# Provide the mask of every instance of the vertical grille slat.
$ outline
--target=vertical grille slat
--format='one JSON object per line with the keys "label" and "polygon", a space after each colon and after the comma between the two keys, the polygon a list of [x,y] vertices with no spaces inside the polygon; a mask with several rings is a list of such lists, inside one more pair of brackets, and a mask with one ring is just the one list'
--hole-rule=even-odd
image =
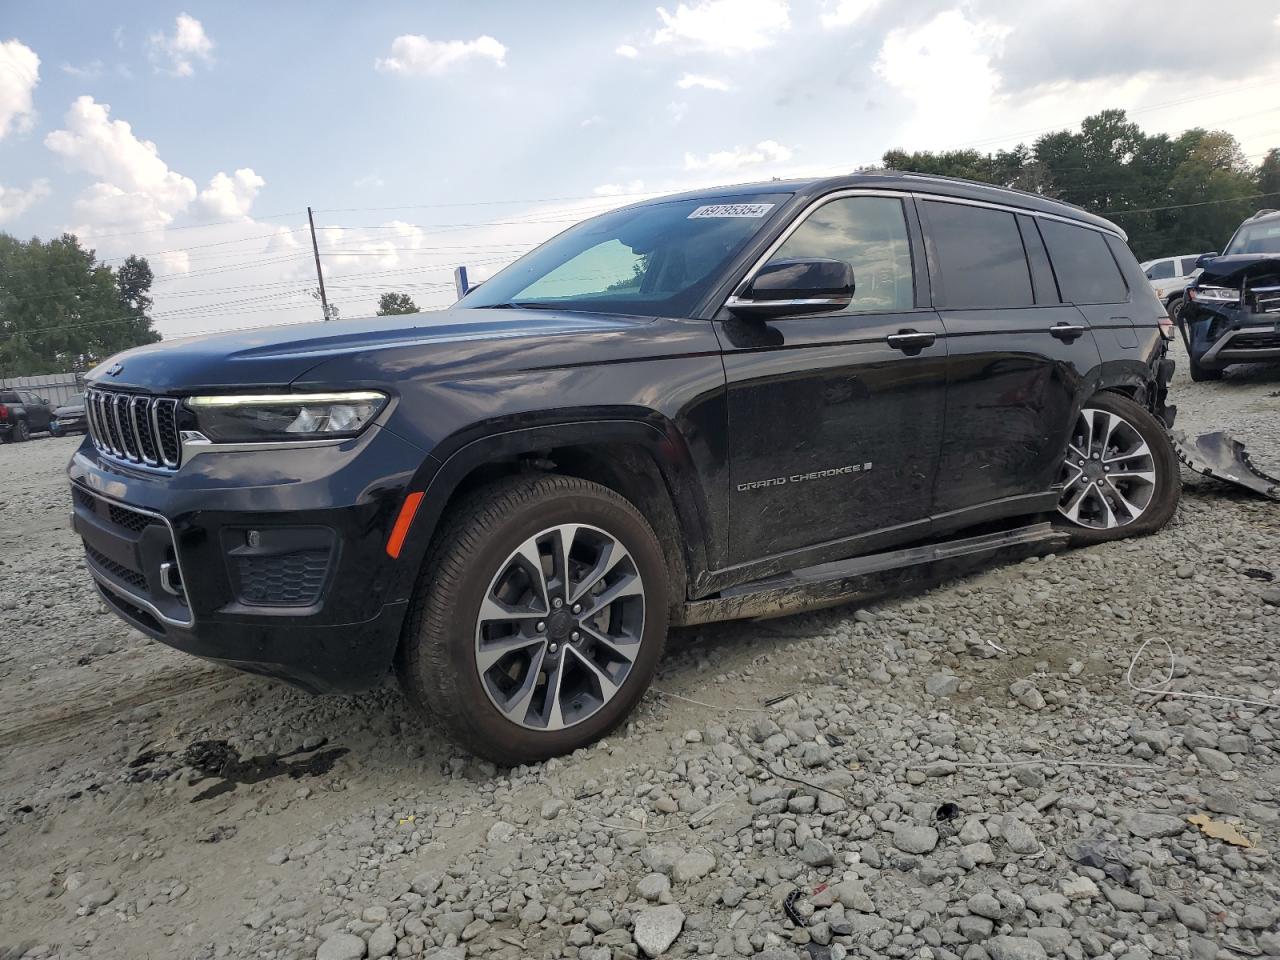
{"label": "vertical grille slat", "polygon": [[181,448],[177,427],[178,399],[90,388],[87,392],[86,412],[90,438],[100,452],[131,463],[175,470],[181,463]]}

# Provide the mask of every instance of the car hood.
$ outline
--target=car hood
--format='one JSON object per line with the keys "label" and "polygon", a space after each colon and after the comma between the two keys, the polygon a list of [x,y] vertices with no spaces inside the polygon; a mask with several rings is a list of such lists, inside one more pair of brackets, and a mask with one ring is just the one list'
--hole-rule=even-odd
{"label": "car hood", "polygon": [[85,411],[84,404],[59,406],[53,410],[54,416],[59,417],[79,415],[83,415]]}
{"label": "car hood", "polygon": [[1196,279],[1197,286],[1208,285],[1240,286],[1242,282],[1280,275],[1280,254],[1241,254],[1216,257],[1205,264],[1202,272]]}
{"label": "car hood", "polygon": [[241,386],[286,387],[315,367],[333,359],[390,351],[406,351],[437,358],[443,364],[463,345],[470,355],[490,341],[538,341],[566,336],[616,331],[651,323],[649,318],[521,308],[455,308],[408,315],[286,325],[167,341],[124,351],[89,371],[88,378],[96,386],[179,393]]}

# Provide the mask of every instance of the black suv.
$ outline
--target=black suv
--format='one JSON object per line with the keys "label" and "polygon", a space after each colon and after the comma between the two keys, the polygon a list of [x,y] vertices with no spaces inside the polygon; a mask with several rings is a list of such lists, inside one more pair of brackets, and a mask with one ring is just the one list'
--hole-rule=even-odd
{"label": "black suv", "polygon": [[318,691],[352,691],[380,683],[393,663],[408,697],[469,749],[502,762],[527,761],[575,749],[618,725],[641,697],[660,657],[669,625],[771,615],[949,576],[976,562],[1153,532],[1171,518],[1180,492],[1177,465],[1166,436],[1166,315],[1116,226],[1078,209],[1026,194],[940,178],[882,174],[715,189],[636,204],[575,225],[502,271],[444,312],[232,333],[125,352],[89,373],[89,436],[70,464],[75,526],[85,541],[88,567],[107,602],[131,624],[173,647]]}
{"label": "black suv", "polygon": [[1280,359],[1280,211],[1264,210],[1245,220],[1236,231],[1223,254],[1204,254],[1196,262],[1203,270],[1187,290],[1184,308],[1178,319],[1189,354],[1191,377],[1198,381],[1220,379],[1226,368],[1233,364]]}

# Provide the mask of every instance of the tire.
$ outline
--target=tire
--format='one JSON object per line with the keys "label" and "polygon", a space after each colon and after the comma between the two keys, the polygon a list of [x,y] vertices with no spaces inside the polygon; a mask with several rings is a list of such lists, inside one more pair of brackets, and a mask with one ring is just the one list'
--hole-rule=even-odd
{"label": "tire", "polygon": [[11,442],[27,442],[30,438],[30,434],[28,424],[25,420],[19,420],[14,424],[10,434],[10,438]]}
{"label": "tire", "polygon": [[1205,368],[1198,363],[1194,355],[1188,353],[1189,360],[1188,371],[1193,382],[1204,382],[1217,381],[1223,378],[1224,370],[1220,369]]}
{"label": "tire", "polygon": [[[557,475],[509,478],[480,489],[449,512],[424,561],[395,665],[401,686],[413,707],[438,721],[449,737],[466,750],[502,765],[527,764],[570,752],[605,736],[626,718],[648,687],[665,645],[670,601],[666,563],[656,535],[636,507],[613,491],[593,482]],[[569,550],[553,551],[564,525],[576,525]],[[565,683],[552,708],[552,675]],[[498,617],[481,619],[481,607],[487,600]],[[573,598],[598,575],[600,586]],[[571,563],[557,566],[565,552],[572,554]],[[602,604],[601,613],[590,618],[592,607]],[[539,600],[538,584],[551,598]],[[569,576],[555,575],[567,565]]]}
{"label": "tire", "polygon": [[1172,321],[1177,325],[1180,321],[1180,317],[1184,304],[1184,297],[1180,295],[1170,299],[1166,305],[1167,314]]}
{"label": "tire", "polygon": [[1119,393],[1102,392],[1087,400],[1074,425],[1060,477],[1063,489],[1056,522],[1070,530],[1073,544],[1082,545],[1148,535],[1161,529],[1173,516],[1180,498],[1181,484],[1178,461],[1163,425],[1145,408]]}

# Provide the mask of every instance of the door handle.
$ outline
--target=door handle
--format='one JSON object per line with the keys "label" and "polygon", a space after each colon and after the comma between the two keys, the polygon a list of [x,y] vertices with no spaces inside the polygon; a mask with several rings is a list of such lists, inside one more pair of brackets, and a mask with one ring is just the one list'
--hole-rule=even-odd
{"label": "door handle", "polygon": [[1049,333],[1056,338],[1068,343],[1080,337],[1085,333],[1087,328],[1081,325],[1075,325],[1063,323],[1059,323],[1049,329]]}
{"label": "door handle", "polygon": [[931,346],[936,342],[936,335],[932,333],[924,333],[909,329],[904,329],[895,334],[891,334],[886,337],[886,341],[892,348],[897,349],[909,354],[916,354],[926,347]]}

